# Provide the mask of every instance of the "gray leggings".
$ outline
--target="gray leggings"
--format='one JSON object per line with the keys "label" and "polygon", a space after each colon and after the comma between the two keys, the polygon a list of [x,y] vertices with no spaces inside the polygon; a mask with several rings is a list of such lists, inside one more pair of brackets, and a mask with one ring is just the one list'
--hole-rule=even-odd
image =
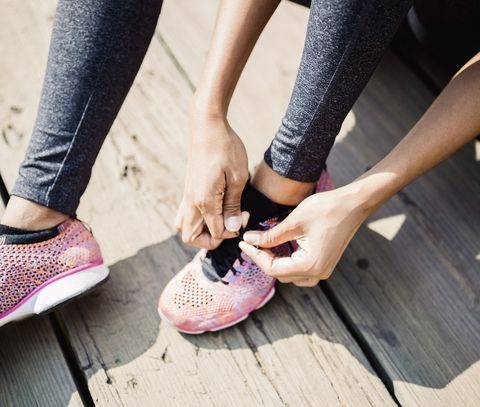
{"label": "gray leggings", "polygon": [[[162,0],[60,0],[57,9],[49,54],[48,64],[35,129],[12,194],[74,216],[80,200],[89,182],[93,165],[104,140],[128,92],[140,66],[153,34],[161,8]],[[330,149],[344,119],[374,70],[410,5],[410,0],[313,0],[303,58],[291,100],[281,126],[265,156],[265,161],[278,173],[289,178],[305,182],[316,180],[324,166]]]}

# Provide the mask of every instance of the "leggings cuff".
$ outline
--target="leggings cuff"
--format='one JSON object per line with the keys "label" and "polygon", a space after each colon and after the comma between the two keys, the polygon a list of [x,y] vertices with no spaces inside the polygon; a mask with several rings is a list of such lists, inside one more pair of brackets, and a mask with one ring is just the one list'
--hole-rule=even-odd
{"label": "leggings cuff", "polygon": [[11,196],[16,196],[38,204],[60,212],[68,215],[72,217],[76,217],[76,211],[78,206],[78,202],[68,202],[66,198],[61,200],[55,199],[47,199],[47,191],[40,189],[35,185],[28,185],[20,181],[17,181],[14,186],[11,192]]}

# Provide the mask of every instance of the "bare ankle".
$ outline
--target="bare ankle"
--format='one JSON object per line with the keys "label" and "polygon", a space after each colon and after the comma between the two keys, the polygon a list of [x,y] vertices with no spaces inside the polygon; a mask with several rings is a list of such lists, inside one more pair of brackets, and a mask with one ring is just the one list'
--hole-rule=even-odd
{"label": "bare ankle", "polygon": [[61,223],[70,217],[63,213],[16,196],[12,196],[2,217],[1,224],[12,227],[33,231],[51,228]]}
{"label": "bare ankle", "polygon": [[252,179],[252,185],[274,202],[285,205],[297,205],[312,193],[315,187],[315,183],[306,183],[293,180],[281,176],[274,172],[263,160],[256,169]]}

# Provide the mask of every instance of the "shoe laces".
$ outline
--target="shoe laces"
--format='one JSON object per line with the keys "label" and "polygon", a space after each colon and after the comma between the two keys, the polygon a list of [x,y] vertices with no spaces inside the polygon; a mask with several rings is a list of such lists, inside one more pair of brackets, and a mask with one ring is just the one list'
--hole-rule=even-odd
{"label": "shoe laces", "polygon": [[223,240],[221,244],[216,249],[208,251],[202,263],[202,270],[207,278],[213,281],[220,281],[226,284],[229,283],[223,280],[223,278],[230,270],[235,274],[240,272],[239,268],[233,267],[234,263],[239,260],[241,266],[246,261],[238,244],[243,240],[243,234],[249,230],[265,230],[271,228],[265,225],[266,222],[283,220],[290,213],[288,212],[265,221],[252,221],[251,219],[245,228],[241,228],[237,237]]}
{"label": "shoe laces", "polygon": [[221,244],[216,249],[208,251],[202,263],[202,269],[205,275],[210,279],[214,281],[221,281],[227,284],[229,284],[222,279],[227,274],[230,269],[235,275],[238,271],[233,265],[238,259],[242,265],[245,261],[241,254],[242,252],[238,244],[242,240],[244,232],[254,228],[242,228],[237,237],[223,240]]}

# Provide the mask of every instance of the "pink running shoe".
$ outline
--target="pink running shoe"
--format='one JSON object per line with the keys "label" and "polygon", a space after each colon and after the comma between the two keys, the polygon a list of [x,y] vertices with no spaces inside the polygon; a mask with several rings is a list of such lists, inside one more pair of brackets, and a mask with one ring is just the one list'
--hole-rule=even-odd
{"label": "pink running shoe", "polygon": [[73,219],[69,219],[51,231],[51,237],[41,242],[22,244],[11,242],[8,235],[0,236],[0,327],[11,321],[17,321],[36,314],[42,314],[90,290],[106,280],[109,272],[107,267],[103,262],[98,244],[92,235],[80,221]]}
{"label": "pink running shoe", "polygon": [[[246,319],[250,313],[264,306],[273,296],[275,292],[275,279],[262,272],[251,259],[242,252],[238,246],[239,238],[226,240],[214,251],[201,250],[168,284],[161,295],[159,302],[159,313],[162,319],[174,326],[181,332],[189,334],[199,334],[209,331],[217,331],[232,326]],[[269,220],[261,222],[250,221],[247,229],[265,230],[274,226],[280,221],[277,217]],[[317,192],[333,189],[333,183],[328,173],[324,170],[317,184]],[[286,243],[271,250],[278,256],[289,256],[294,250],[293,243]]]}

